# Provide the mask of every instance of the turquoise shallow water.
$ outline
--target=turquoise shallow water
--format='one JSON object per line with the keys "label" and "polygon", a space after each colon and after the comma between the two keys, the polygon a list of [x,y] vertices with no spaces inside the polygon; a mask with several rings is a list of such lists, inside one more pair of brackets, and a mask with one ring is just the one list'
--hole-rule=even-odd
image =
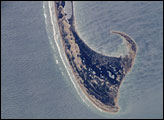
{"label": "turquoise shallow water", "polygon": [[133,70],[127,77],[121,88],[121,95],[119,103],[122,109],[120,115],[111,116],[102,114],[87,107],[87,105],[81,100],[69,78],[59,54],[55,42],[51,43],[52,37],[51,24],[46,24],[44,15],[45,11],[43,7],[43,2],[2,2],[2,23],[1,31],[2,39],[2,78],[2,93],[2,106],[1,110],[2,118],[162,118],[163,94],[163,73],[162,69],[163,61],[163,11],[162,2],[75,2],[75,9],[77,26],[80,34],[84,41],[95,50],[100,51],[104,53],[109,54],[116,50],[121,41],[121,39],[113,35],[109,36],[108,31],[109,29],[122,31],[128,34],[134,38],[139,48],[135,64]]}

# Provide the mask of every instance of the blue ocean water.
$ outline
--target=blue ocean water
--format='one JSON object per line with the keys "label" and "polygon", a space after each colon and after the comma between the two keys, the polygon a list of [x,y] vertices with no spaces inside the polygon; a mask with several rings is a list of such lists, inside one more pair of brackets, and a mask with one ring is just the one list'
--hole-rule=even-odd
{"label": "blue ocean water", "polygon": [[[1,27],[2,44],[1,49],[2,58],[1,63],[2,67],[1,78],[2,107],[1,110],[2,118],[162,118],[163,114],[163,67],[163,9],[162,2],[75,2],[75,12],[77,27],[81,37],[86,43],[94,49],[110,55],[114,51],[118,49],[115,47],[120,45],[121,39],[113,35],[109,35],[109,29],[114,30],[118,30],[126,33],[133,37],[138,46],[138,52],[132,72],[127,76],[121,88],[120,99],[119,103],[122,108],[120,115],[112,116],[106,116],[92,110],[85,105],[79,97],[73,86],[61,60],[56,44],[51,42],[52,36],[51,30],[46,29],[51,27],[51,24],[46,24],[45,17],[47,15],[43,6],[44,2],[2,2],[1,7],[2,12]],[[48,7],[47,1],[45,6]]]}

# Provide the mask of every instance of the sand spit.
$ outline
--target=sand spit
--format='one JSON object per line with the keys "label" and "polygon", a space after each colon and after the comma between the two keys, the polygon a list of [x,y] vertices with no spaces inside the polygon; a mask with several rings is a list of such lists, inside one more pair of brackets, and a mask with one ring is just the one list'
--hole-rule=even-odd
{"label": "sand spit", "polygon": [[116,31],[111,30],[110,32],[113,34],[119,35],[120,36],[125,40],[127,49],[130,49],[125,57],[119,56],[121,57],[116,57],[108,56],[101,54],[93,50],[80,38],[76,29],[75,22],[75,18],[73,10],[73,2],[70,4],[72,8],[71,15],[69,14],[71,16],[68,20],[66,16],[68,14],[64,12],[64,7],[66,6],[67,2],[61,1],[59,2],[55,2],[56,15],[58,22],[60,33],[62,40],[63,48],[65,52],[66,57],[69,63],[73,73],[79,86],[83,92],[94,106],[101,111],[112,113],[116,113],[119,111],[118,100],[119,94],[119,90],[120,86],[124,79],[126,74],[130,71],[134,63],[134,61],[137,51],[137,46],[135,42],[131,37],[126,34],[122,32]]}

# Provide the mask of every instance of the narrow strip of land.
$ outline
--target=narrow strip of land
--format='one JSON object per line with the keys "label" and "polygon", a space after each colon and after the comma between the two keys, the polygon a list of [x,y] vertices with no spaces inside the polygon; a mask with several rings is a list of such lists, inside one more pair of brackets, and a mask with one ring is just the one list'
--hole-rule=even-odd
{"label": "narrow strip of land", "polygon": [[126,34],[122,32],[116,31],[111,31],[111,33],[119,35],[125,39],[126,41],[126,45],[129,50],[129,51],[125,57],[115,57],[103,55],[97,52],[92,49],[80,38],[76,29],[75,22],[75,18],[73,10],[73,4],[71,1],[72,12],[72,16],[68,19],[66,18],[66,14],[63,8],[65,7],[66,3],[67,2],[62,1],[60,2],[55,2],[56,15],[61,36],[64,51],[71,68],[74,75],[81,89],[89,99],[93,105],[94,105],[100,109],[107,112],[114,113],[118,112],[119,108],[118,103],[118,96],[120,86],[127,73],[129,72],[133,65],[137,50],[137,46],[133,39]]}

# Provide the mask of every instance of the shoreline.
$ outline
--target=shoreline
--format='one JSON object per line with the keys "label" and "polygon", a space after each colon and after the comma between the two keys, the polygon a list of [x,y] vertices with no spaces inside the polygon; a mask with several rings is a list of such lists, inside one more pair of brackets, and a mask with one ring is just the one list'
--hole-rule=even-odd
{"label": "shoreline", "polygon": [[[101,111],[101,112],[108,112],[109,113],[109,110],[104,109],[99,106],[99,105],[91,102],[94,102],[94,100],[92,98],[90,98],[90,96],[87,94],[86,90],[84,88],[80,83],[79,81],[77,81],[79,86],[83,93],[84,92],[84,94],[86,97],[85,98],[87,98],[87,100],[91,103],[92,103],[93,106],[96,107],[99,111]],[[73,71],[72,67],[71,70],[73,73],[74,76],[76,76],[76,73]],[[110,112],[111,114],[118,114],[116,112],[112,112],[112,111]],[[56,18],[59,18],[57,17],[57,11],[54,12],[56,13]],[[63,36],[60,34],[60,36],[63,39]],[[66,57],[67,60],[69,61],[68,58]],[[61,30],[59,29],[60,32],[61,34]],[[62,43],[63,44],[63,41],[61,41]],[[75,79],[77,78],[75,77]],[[117,105],[117,106],[120,107]],[[57,20],[58,21],[58,19]],[[63,46],[64,47],[64,45]],[[55,6],[56,7],[56,6]],[[70,64],[69,64],[70,65]],[[71,66],[70,67],[71,67]],[[86,102],[85,102],[86,103]]]}
{"label": "shoreline", "polygon": [[[63,38],[64,38],[62,34],[63,34],[63,33],[62,29],[68,33],[71,34],[71,33],[68,28],[69,28],[69,26],[70,26],[75,33],[73,34],[78,35],[76,30],[74,16],[73,16],[74,14],[72,13],[72,18],[69,20],[72,20],[70,25],[67,24],[69,23],[67,23],[61,22],[64,27],[65,28],[61,28],[60,23],[61,19],[58,18],[59,14],[57,12],[59,12],[56,7],[56,4],[55,6],[56,12],[56,16],[58,23],[60,34],[60,36],[62,39],[63,48],[65,49],[65,53],[66,57],[70,64],[69,64],[74,75],[77,81],[79,86],[80,86],[80,88],[85,94],[92,104],[93,105],[98,109],[102,109],[100,111],[108,112],[109,113],[114,114],[118,113],[119,108],[118,104],[119,96],[120,96],[119,91],[120,93],[119,89],[121,85],[125,78],[125,76],[122,77],[122,79],[120,79],[120,84],[117,89],[115,95],[116,97],[113,98],[115,105],[113,107],[109,106],[104,106],[104,104],[103,104],[94,97],[96,96],[92,96],[88,94],[86,87],[84,87],[84,84],[81,84],[81,80],[82,81],[79,77],[79,75],[77,71],[74,70],[76,70],[76,66],[78,66],[78,64],[82,64],[82,63],[77,57],[75,58],[79,60],[74,63],[73,63],[71,59],[71,62],[68,56],[74,57],[73,54],[78,54],[74,52],[76,46],[77,47],[78,45],[77,43],[77,46],[75,42],[71,43],[71,41],[70,40],[71,48],[73,45],[74,49],[73,50],[72,49],[73,53],[70,53],[67,49],[66,43],[65,43]],[[125,75],[131,70],[134,64],[134,61],[136,54],[135,55],[131,54],[132,60],[130,64],[130,68],[126,69],[127,70],[122,72],[125,72]],[[81,48],[77,48],[76,49],[79,53],[80,49]],[[73,13],[73,2],[72,4],[72,11]],[[68,39],[72,38],[70,37],[70,35]],[[112,56],[108,56],[106,57],[110,57]],[[86,67],[85,64],[84,67]],[[81,69],[80,66],[79,69]],[[85,43],[84,45],[86,46]],[[92,50],[91,47],[90,49]],[[134,41],[133,39],[132,41]],[[76,40],[76,37],[75,38]]]}

